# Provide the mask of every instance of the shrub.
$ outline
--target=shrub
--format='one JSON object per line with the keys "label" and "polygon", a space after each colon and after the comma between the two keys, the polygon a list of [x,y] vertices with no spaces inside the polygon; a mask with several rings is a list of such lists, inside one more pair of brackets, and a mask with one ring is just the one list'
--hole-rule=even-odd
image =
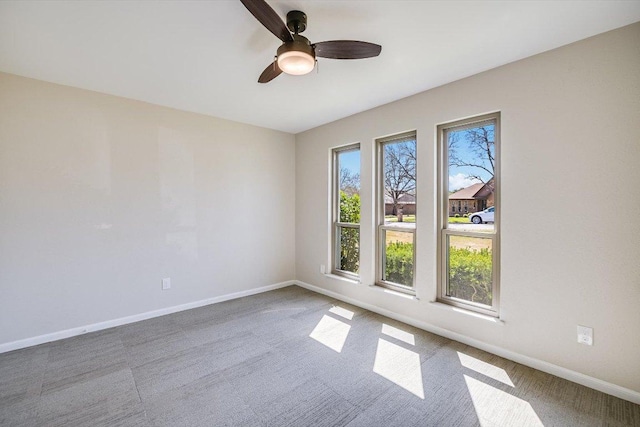
{"label": "shrub", "polygon": [[413,244],[401,242],[394,242],[387,245],[386,250],[386,257],[385,280],[388,281],[409,286],[413,286]]}
{"label": "shrub", "polygon": [[[340,239],[340,269],[347,271],[355,272],[359,272],[359,230],[351,228],[342,228]],[[360,223],[360,209],[361,203],[359,194],[349,195],[343,191],[340,192],[340,222]]]}
{"label": "shrub", "polygon": [[491,305],[492,297],[492,255],[489,249],[474,250],[467,248],[463,248],[449,247],[449,291],[452,296],[466,300],[483,304]]}
{"label": "shrub", "polygon": [[360,219],[361,203],[359,194],[354,194],[350,196],[346,193],[344,191],[340,191],[340,222],[356,223],[360,223]]}
{"label": "shrub", "polygon": [[356,273],[359,271],[359,234],[358,229],[342,227],[341,229],[340,240],[340,270],[350,271]]}

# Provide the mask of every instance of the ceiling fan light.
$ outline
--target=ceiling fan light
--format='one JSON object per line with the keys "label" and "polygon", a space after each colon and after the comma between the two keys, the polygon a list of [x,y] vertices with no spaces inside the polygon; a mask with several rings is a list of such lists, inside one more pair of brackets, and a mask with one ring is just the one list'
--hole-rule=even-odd
{"label": "ceiling fan light", "polygon": [[277,63],[279,68],[285,73],[292,75],[302,75],[311,72],[315,66],[315,53],[313,48],[306,38],[297,34],[292,35],[294,40],[290,42],[285,42],[278,48],[277,55]]}
{"label": "ceiling fan light", "polygon": [[311,55],[305,52],[293,50],[278,55],[277,62],[280,69],[285,73],[292,75],[303,75],[312,71],[315,66],[315,58]]}

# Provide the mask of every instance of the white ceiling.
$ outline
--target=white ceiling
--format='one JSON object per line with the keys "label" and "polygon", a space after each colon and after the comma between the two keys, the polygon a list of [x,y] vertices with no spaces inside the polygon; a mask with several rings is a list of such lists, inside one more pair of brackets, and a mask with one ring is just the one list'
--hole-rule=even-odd
{"label": "white ceiling", "polygon": [[302,131],[489,69],[640,20],[640,1],[346,1],[270,0],[269,4],[284,18],[288,10],[299,9],[308,14],[308,27],[304,35],[314,42],[336,39],[352,39],[374,42],[383,46],[381,56],[372,59],[348,61],[319,59],[319,72],[303,76],[282,75],[268,84],[257,84],[257,77],[273,58],[280,41],[259,24],[238,0],[212,1],[54,1],[48,2],[0,1],[0,71],[120,96],[294,133]]}

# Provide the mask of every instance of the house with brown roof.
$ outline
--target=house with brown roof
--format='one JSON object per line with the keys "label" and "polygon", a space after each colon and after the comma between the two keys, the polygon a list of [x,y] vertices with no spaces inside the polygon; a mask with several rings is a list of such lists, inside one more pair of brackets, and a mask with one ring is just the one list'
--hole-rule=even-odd
{"label": "house with brown roof", "polygon": [[449,195],[449,216],[462,215],[483,210],[494,205],[494,182],[493,178],[486,183],[477,183],[453,193]]}
{"label": "house with brown roof", "polygon": [[385,204],[385,215],[397,215],[399,208],[404,215],[415,215],[416,211],[416,199],[415,195],[408,193],[403,193],[398,199],[394,210],[394,205],[393,200],[390,196],[385,194],[384,198]]}

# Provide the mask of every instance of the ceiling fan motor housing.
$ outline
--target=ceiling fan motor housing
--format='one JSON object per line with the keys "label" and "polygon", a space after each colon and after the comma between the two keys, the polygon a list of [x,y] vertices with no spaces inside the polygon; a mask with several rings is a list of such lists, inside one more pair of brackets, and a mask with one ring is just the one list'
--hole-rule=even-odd
{"label": "ceiling fan motor housing", "polygon": [[297,35],[292,35],[294,41],[290,42],[285,42],[278,48],[277,53],[278,57],[285,52],[296,51],[305,53],[315,58],[315,52],[309,40],[303,36]]}
{"label": "ceiling fan motor housing", "polygon": [[287,26],[289,30],[295,34],[301,33],[305,31],[307,26],[307,17],[305,13],[297,10],[293,10],[287,13]]}

